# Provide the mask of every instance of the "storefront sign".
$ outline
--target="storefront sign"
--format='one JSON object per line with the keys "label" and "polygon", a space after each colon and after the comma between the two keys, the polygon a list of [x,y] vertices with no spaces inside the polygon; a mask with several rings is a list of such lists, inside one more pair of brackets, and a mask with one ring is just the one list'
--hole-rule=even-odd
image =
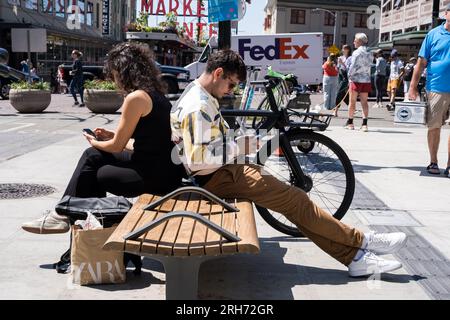
{"label": "storefront sign", "polygon": [[239,4],[239,0],[209,0],[208,9],[208,17],[210,23],[215,22],[230,20],[238,20]]}
{"label": "storefront sign", "polygon": [[202,0],[141,0],[141,11],[149,13],[151,15],[161,15],[163,16],[170,12],[175,12],[177,16],[190,17],[206,17],[205,9],[202,5]]}
{"label": "storefront sign", "polygon": [[[141,12],[145,12],[152,16],[164,16],[172,11],[180,18],[191,18],[191,20],[189,21],[178,19],[178,24],[183,27],[190,38],[193,39],[198,34],[208,34],[210,38],[212,35],[217,34],[212,24],[209,24],[204,20],[202,18],[206,19],[208,17],[206,5],[208,0],[141,0]],[[205,2],[205,6],[201,5]]]}
{"label": "storefront sign", "polygon": [[102,21],[102,34],[105,35],[109,35],[110,33],[110,1],[108,0],[103,0],[103,4]]}

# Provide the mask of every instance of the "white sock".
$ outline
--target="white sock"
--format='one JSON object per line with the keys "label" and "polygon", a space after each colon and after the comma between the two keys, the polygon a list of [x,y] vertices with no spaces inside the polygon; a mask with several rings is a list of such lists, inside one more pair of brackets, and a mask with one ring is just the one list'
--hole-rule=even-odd
{"label": "white sock", "polygon": [[368,244],[368,240],[371,236],[371,233],[364,233],[364,236],[362,244],[361,249],[366,249]]}

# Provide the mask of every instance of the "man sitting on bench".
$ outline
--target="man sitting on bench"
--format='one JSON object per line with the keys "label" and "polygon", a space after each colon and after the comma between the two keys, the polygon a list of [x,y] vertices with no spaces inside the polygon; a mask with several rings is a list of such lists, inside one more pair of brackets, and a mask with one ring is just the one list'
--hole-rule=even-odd
{"label": "man sitting on bench", "polygon": [[[406,235],[402,233],[388,233],[384,234],[364,233],[341,222],[312,202],[304,191],[296,187],[287,185],[272,176],[262,172],[262,167],[251,164],[233,164],[236,157],[248,153],[249,142],[256,143],[254,139],[247,139],[245,148],[240,148],[227,133],[228,127],[220,114],[218,99],[231,92],[238,83],[246,79],[246,66],[238,54],[230,50],[223,50],[210,56],[205,72],[185,89],[183,94],[172,109],[171,116],[172,138],[184,154],[188,169],[192,172],[200,186],[222,198],[240,198],[247,199],[261,206],[283,214],[304,234],[323,250],[331,256],[348,267],[350,276],[364,276],[400,269],[401,263],[380,258],[375,254],[385,254],[397,252],[406,243]],[[218,144],[223,152],[216,152]]]}

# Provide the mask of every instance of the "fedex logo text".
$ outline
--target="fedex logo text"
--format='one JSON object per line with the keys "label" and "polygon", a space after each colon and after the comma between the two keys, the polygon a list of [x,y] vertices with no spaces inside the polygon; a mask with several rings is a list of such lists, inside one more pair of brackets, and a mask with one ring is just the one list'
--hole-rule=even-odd
{"label": "fedex logo text", "polygon": [[268,60],[276,60],[303,59],[309,59],[309,56],[305,53],[309,45],[305,45],[301,46],[297,45],[292,45],[292,38],[289,37],[285,38],[275,38],[275,45],[269,45],[265,48],[259,45],[251,46],[252,39],[238,39],[238,47],[239,53],[245,60],[245,53],[249,52],[251,60],[259,61],[265,58]]}

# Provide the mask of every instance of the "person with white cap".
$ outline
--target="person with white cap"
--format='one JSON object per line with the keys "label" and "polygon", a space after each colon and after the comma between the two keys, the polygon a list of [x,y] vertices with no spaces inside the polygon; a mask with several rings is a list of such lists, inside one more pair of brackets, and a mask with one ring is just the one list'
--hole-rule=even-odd
{"label": "person with white cap", "polygon": [[[441,128],[445,123],[449,116],[450,110],[450,4],[447,4],[445,12],[445,22],[441,25],[428,32],[422,44],[419,54],[419,58],[414,71],[408,95],[410,100],[416,101],[418,94],[418,83],[424,68],[427,68],[426,88],[429,105],[427,112],[428,140],[428,145],[430,156],[430,163],[427,168],[428,173],[439,175],[440,173],[437,156],[440,142]],[[448,155],[447,166],[444,172],[445,175],[450,178],[450,135],[448,141]]]}

